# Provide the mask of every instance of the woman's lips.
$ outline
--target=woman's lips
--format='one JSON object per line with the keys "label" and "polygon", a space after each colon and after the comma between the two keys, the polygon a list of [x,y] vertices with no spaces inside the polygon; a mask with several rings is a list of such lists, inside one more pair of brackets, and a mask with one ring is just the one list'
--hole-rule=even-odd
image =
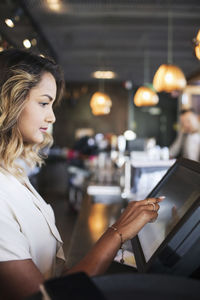
{"label": "woman's lips", "polygon": [[46,132],[48,128],[40,128],[40,131],[45,132]]}

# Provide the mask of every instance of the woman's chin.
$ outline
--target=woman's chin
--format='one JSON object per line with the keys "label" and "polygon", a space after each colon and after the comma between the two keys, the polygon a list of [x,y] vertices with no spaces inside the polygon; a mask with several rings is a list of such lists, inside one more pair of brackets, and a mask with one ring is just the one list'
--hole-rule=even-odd
{"label": "woman's chin", "polygon": [[26,144],[30,144],[34,145],[35,144],[39,144],[43,142],[44,141],[44,137],[42,134],[42,136],[29,139],[28,139],[24,141]]}
{"label": "woman's chin", "polygon": [[35,139],[34,143],[37,144],[43,143],[44,140],[44,136],[43,136],[39,139],[40,138],[36,139]]}

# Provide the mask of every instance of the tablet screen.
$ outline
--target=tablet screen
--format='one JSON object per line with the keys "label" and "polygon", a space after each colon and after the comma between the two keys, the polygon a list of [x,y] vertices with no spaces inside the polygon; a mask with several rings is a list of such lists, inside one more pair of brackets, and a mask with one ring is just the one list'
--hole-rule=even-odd
{"label": "tablet screen", "polygon": [[178,165],[175,171],[171,175],[166,178],[164,183],[154,190],[149,196],[155,197],[162,196],[166,197],[160,205],[159,215],[155,223],[149,223],[139,232],[138,237],[143,251],[144,257],[146,262],[150,261],[149,260],[178,222],[185,214],[195,201],[200,195],[200,174],[181,165]]}

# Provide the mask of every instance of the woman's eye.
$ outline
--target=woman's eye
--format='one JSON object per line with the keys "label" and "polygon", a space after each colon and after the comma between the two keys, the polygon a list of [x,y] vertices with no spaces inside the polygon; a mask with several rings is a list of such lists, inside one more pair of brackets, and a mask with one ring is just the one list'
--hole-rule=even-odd
{"label": "woman's eye", "polygon": [[40,102],[39,104],[44,107],[45,106],[49,104],[48,102]]}

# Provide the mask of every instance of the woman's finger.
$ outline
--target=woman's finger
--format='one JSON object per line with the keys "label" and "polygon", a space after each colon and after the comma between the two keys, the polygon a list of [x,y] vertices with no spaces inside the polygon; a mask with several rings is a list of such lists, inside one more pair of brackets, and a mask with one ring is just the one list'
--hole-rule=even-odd
{"label": "woman's finger", "polygon": [[145,210],[152,211],[158,211],[160,207],[160,205],[159,204],[155,202],[156,203],[151,202],[147,205],[143,205],[137,206],[133,212],[131,213],[135,213],[137,216],[141,211]]}
{"label": "woman's finger", "polygon": [[[147,204],[140,205],[142,204],[133,203],[129,203],[128,207],[124,210],[122,214],[118,220],[120,221],[123,220],[122,222],[130,221],[135,219],[141,212],[145,210],[150,211],[158,211],[160,207],[158,203],[156,202],[149,202],[148,206]],[[147,202],[141,201],[142,203],[146,203]]]}
{"label": "woman's finger", "polygon": [[133,215],[133,219],[135,219],[139,216],[144,213],[145,214],[149,215],[149,212],[151,217],[148,222],[153,222],[157,219],[158,213],[159,208],[160,208],[159,204],[155,203],[151,203],[148,205],[139,206],[136,210]]}
{"label": "woman's finger", "polygon": [[165,197],[166,196],[159,196],[161,197],[153,198],[148,198],[144,200],[135,201],[129,202],[136,206],[145,205],[149,205],[151,203],[158,203],[162,201]]}
{"label": "woman's finger", "polygon": [[147,209],[151,211],[158,211],[160,207],[157,203],[150,202],[147,206],[146,204],[146,209]]}

